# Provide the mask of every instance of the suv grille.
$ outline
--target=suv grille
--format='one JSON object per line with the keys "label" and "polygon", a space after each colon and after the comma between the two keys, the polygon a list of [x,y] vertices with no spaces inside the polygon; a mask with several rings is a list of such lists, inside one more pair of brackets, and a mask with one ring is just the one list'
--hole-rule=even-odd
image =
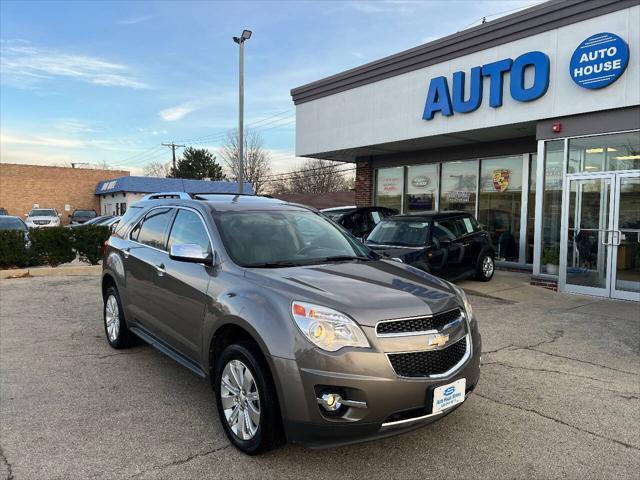
{"label": "suv grille", "polygon": [[446,325],[459,318],[461,315],[460,309],[458,308],[453,310],[435,315],[402,320],[380,322],[377,326],[376,331],[378,335],[385,335],[403,333],[419,332],[431,330],[440,330]]}
{"label": "suv grille", "polygon": [[445,373],[459,363],[465,355],[467,348],[467,343],[466,336],[454,344],[441,350],[416,352],[395,354],[388,354],[389,360],[397,375],[403,377],[425,377]]}
{"label": "suv grille", "polygon": [[37,225],[46,225],[50,223],[50,220],[35,220],[33,223]]}

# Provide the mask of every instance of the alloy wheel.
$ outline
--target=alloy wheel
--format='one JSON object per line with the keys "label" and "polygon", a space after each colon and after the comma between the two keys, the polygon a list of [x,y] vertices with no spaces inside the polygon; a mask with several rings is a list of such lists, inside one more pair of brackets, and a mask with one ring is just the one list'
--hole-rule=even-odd
{"label": "alloy wheel", "polygon": [[107,333],[109,339],[112,343],[117,341],[119,335],[120,329],[120,316],[118,304],[116,299],[114,295],[109,295],[106,302],[105,309],[105,321]]}
{"label": "alloy wheel", "polygon": [[258,388],[250,369],[240,360],[231,360],[224,366],[220,382],[220,394],[226,422],[233,433],[241,440],[250,440],[256,435],[260,422],[260,402]]}
{"label": "alloy wheel", "polygon": [[482,270],[485,277],[488,278],[493,274],[494,268],[494,264],[493,260],[490,256],[486,256],[483,261],[482,266]]}

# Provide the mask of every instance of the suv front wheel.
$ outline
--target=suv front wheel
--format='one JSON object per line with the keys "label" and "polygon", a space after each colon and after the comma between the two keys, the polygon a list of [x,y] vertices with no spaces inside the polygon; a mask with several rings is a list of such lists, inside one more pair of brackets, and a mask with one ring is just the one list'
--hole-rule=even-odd
{"label": "suv front wheel", "polygon": [[256,346],[249,341],[227,346],[221,354],[217,362],[215,387],[218,412],[225,432],[232,443],[243,452],[252,455],[266,451],[278,445],[281,440],[281,427],[277,398],[273,382]]}

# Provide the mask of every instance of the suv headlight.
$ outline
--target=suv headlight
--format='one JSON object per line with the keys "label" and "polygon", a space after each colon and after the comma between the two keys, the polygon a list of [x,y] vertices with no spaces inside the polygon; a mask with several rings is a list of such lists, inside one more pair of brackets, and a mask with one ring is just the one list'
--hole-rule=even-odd
{"label": "suv headlight", "polygon": [[297,301],[293,301],[291,307],[292,316],[301,332],[316,346],[327,351],[336,351],[343,347],[349,346],[366,348],[370,346],[368,340],[359,326],[348,316],[327,307]]}
{"label": "suv headlight", "polygon": [[472,308],[464,290],[457,286],[452,284],[455,291],[462,303],[464,308],[467,319],[471,321],[473,314]]}

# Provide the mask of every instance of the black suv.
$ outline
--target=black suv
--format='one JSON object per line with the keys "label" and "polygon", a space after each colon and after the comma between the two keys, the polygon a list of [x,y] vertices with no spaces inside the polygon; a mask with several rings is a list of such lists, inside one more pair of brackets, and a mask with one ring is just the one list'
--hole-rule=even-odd
{"label": "black suv", "polygon": [[384,219],[376,227],[366,239],[366,245],[375,251],[449,280],[455,280],[472,276],[481,281],[488,281],[493,277],[495,252],[489,234],[481,228],[473,216],[468,213],[460,211],[449,211],[445,212],[426,212],[396,216]]}
{"label": "black suv", "polygon": [[75,209],[73,214],[69,216],[71,224],[83,224],[92,219],[97,217],[97,214],[95,210],[85,210]]}

